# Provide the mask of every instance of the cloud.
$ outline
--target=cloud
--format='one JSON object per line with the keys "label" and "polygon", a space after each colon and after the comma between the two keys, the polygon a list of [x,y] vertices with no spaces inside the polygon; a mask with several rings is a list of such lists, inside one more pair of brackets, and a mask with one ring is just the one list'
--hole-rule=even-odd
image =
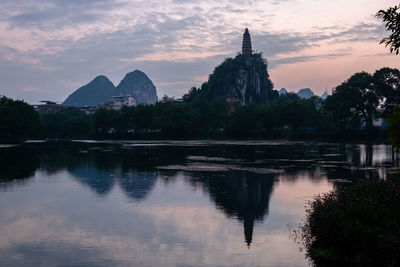
{"label": "cloud", "polygon": [[349,53],[334,53],[332,54],[313,55],[311,56],[303,56],[285,57],[271,60],[270,63],[274,66],[278,66],[284,64],[291,64],[301,62],[305,62],[317,60],[322,59],[330,59],[347,56],[351,54]]}
{"label": "cloud", "polygon": [[[275,22],[290,14],[301,17],[296,7],[305,1],[267,1],[223,0],[219,1],[167,0],[162,2],[154,0],[92,0],[88,1],[76,0],[43,0],[39,2],[32,0],[0,0],[0,90],[0,94],[15,95],[25,88],[40,88],[40,92],[47,92],[49,98],[61,101],[80,85],[85,84],[97,75],[105,74],[116,83],[131,69],[140,69],[145,71],[158,87],[159,93],[180,96],[183,90],[201,83],[197,77],[207,77],[224,58],[234,56],[240,51],[243,28],[249,27],[252,35],[254,49],[262,51],[271,63],[271,68],[275,68],[282,64],[292,64],[319,59],[328,60],[352,55],[354,51],[339,51],[344,47],[357,43],[378,42],[385,34],[383,26],[372,19],[357,23],[356,20],[338,25],[327,25],[321,22],[316,26],[303,29],[294,29]],[[29,92],[32,103],[47,95],[36,95],[33,99],[34,92]]]}
{"label": "cloud", "polygon": [[15,15],[11,15],[8,19],[11,27],[36,28],[44,30],[49,29],[67,27],[73,25],[79,25],[83,23],[91,23],[100,20],[111,11],[123,7],[126,3],[121,2],[114,0],[92,0],[88,1],[74,0],[65,1],[61,0],[42,0],[39,5],[34,3],[37,1],[30,1],[28,0],[25,6],[19,6],[20,8]]}

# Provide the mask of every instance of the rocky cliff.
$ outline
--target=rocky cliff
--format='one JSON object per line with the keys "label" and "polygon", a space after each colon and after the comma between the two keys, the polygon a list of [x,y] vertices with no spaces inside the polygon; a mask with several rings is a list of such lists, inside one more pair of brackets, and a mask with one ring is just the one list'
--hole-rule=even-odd
{"label": "rocky cliff", "polygon": [[112,82],[105,76],[101,75],[96,78],[86,85],[81,87],[75,91],[70,95],[68,97],[62,104],[66,106],[82,107],[87,106],[96,106],[102,103],[107,102],[110,97],[114,94],[115,88]]}
{"label": "rocky cliff", "polygon": [[210,76],[208,82],[203,85],[202,88],[208,97],[212,99],[223,97],[231,101],[237,102],[244,104],[252,102],[259,103],[266,103],[271,97],[273,89],[273,85],[269,78],[266,60],[262,58],[261,54],[256,54],[246,55],[240,54],[233,59],[231,58],[226,59],[222,64],[216,67],[214,71]]}
{"label": "rocky cliff", "polygon": [[152,82],[145,73],[138,70],[128,73],[116,88],[115,91],[115,95],[130,95],[134,97],[137,104],[154,104],[158,101],[157,95],[156,88]]}

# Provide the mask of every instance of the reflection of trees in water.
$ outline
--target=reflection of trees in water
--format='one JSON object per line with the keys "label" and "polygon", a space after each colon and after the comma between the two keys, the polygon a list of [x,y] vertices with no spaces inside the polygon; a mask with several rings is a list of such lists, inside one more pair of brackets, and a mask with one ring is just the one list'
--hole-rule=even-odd
{"label": "reflection of trees in water", "polygon": [[6,188],[11,187],[17,185],[23,185],[27,182],[29,178],[33,177],[36,171],[39,167],[40,163],[38,155],[32,150],[28,150],[21,147],[14,147],[12,148],[5,148],[1,149],[0,154],[0,188]]}
{"label": "reflection of trees in water", "polygon": [[269,202],[273,187],[274,180],[277,175],[273,174],[265,175],[254,174],[243,171],[241,172],[230,172],[225,175],[212,174],[212,173],[203,174],[194,173],[186,178],[195,186],[200,185],[207,190],[211,198],[215,203],[217,207],[223,211],[227,216],[237,218],[244,224],[244,229],[245,241],[249,247],[252,241],[254,223],[257,221],[263,221],[264,217],[268,215]]}
{"label": "reflection of trees in water", "polygon": [[[23,181],[32,176],[38,168],[49,173],[53,173],[63,169],[68,170],[76,180],[89,188],[99,196],[106,196],[117,183],[127,197],[136,201],[144,199],[155,185],[158,175],[155,171],[155,167],[160,166],[189,163],[186,158],[190,156],[217,157],[225,159],[222,164],[231,164],[255,168],[268,168],[285,170],[282,179],[295,182],[300,175],[317,181],[324,177],[331,179],[378,179],[382,177],[382,170],[377,168],[359,168],[378,164],[390,166],[398,166],[398,157],[394,157],[386,148],[378,150],[372,145],[366,146],[333,144],[325,145],[317,144],[258,147],[232,146],[186,147],[121,147],[117,145],[68,143],[43,143],[45,144],[28,145],[18,148],[2,149],[0,155],[0,187],[15,185],[15,180]],[[185,179],[205,189],[218,208],[222,210],[226,215],[237,218],[243,223],[246,243],[250,245],[252,241],[253,227],[255,222],[263,220],[268,214],[268,206],[273,187],[273,181],[277,174],[262,175],[243,171],[232,171],[221,173],[190,173]],[[174,180],[177,172],[171,171],[162,171],[161,176],[163,182],[168,183]],[[376,161],[376,153],[381,153],[382,162]],[[331,163],[335,161],[342,163]]]}

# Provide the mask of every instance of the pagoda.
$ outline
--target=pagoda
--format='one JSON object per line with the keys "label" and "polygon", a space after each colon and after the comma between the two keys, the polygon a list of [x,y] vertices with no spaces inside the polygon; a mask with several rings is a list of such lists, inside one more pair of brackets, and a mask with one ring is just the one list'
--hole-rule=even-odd
{"label": "pagoda", "polygon": [[244,33],[243,35],[242,50],[242,54],[245,55],[252,55],[252,49],[251,38],[250,34],[248,30],[248,28],[246,28]]}

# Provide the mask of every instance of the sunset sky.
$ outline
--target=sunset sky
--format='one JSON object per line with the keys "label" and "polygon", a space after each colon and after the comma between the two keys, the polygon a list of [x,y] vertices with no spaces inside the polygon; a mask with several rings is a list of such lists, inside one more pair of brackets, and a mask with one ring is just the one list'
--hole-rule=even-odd
{"label": "sunset sky", "polygon": [[137,69],[144,71],[156,85],[159,97],[164,95],[180,97],[192,86],[199,86],[225,57],[234,57],[241,48],[241,41],[244,28],[248,27],[252,36],[253,49],[263,52],[269,63],[269,72],[276,90],[284,87],[291,91],[297,91],[302,88],[308,87],[318,94],[341,83],[355,73],[364,70],[370,72],[385,66],[400,68],[400,57],[390,53],[379,41],[387,35],[383,25],[374,15],[379,10],[398,4],[399,0],[237,0],[231,1],[167,0],[0,0],[0,94],[34,103],[43,100],[63,101],[70,93],[99,75],[106,75],[116,86],[127,72]]}

